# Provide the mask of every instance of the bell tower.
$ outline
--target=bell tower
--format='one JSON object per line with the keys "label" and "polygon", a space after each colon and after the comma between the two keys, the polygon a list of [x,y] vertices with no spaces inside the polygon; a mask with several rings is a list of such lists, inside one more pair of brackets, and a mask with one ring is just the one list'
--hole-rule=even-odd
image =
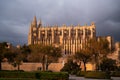
{"label": "bell tower", "polygon": [[36,16],[34,16],[33,21],[31,23],[28,36],[28,45],[32,44],[36,44],[37,42],[37,35],[38,31],[37,26],[37,21]]}
{"label": "bell tower", "polygon": [[36,16],[34,16],[34,18],[32,22],[32,27],[37,27],[37,23]]}

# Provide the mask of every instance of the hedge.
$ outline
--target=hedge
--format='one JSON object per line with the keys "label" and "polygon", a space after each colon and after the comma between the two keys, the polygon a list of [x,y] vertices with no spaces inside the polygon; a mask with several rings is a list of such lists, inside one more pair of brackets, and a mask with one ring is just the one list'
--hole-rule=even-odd
{"label": "hedge", "polygon": [[25,78],[0,78],[0,80],[37,80],[39,79],[35,79]]}
{"label": "hedge", "polygon": [[22,79],[26,78],[29,79],[27,78],[32,79],[48,80],[68,80],[69,76],[69,74],[64,72],[16,72],[4,71],[0,71],[0,78],[24,78]]}
{"label": "hedge", "polygon": [[82,77],[86,76],[84,75],[87,74],[87,71],[79,71],[77,74],[77,76]]}
{"label": "hedge", "polygon": [[38,79],[43,80],[68,80],[69,76],[68,73],[62,72],[56,72],[52,73],[48,72],[42,72],[39,74],[37,75],[40,75]]}
{"label": "hedge", "polygon": [[99,79],[110,79],[110,77],[120,77],[120,71],[108,72],[94,71],[79,71],[77,74],[77,76],[82,77],[88,78]]}
{"label": "hedge", "polygon": [[85,74],[85,78],[100,79],[110,79],[110,75],[108,73],[104,72],[88,72]]}
{"label": "hedge", "polygon": [[36,78],[35,73],[31,72],[0,72],[0,78]]}
{"label": "hedge", "polygon": [[120,77],[120,71],[116,72],[111,72],[111,77]]}

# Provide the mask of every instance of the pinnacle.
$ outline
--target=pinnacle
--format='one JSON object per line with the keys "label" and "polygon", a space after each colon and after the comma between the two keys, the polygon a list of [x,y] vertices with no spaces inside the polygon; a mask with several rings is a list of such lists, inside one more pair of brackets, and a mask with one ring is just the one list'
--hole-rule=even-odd
{"label": "pinnacle", "polygon": [[34,16],[33,22],[34,22],[38,21],[36,20],[36,16]]}

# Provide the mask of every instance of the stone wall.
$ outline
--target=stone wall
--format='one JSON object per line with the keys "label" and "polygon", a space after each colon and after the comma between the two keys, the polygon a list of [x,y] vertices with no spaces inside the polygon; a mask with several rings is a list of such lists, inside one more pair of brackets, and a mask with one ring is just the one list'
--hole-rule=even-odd
{"label": "stone wall", "polygon": [[[40,70],[40,67],[42,70],[42,64],[40,63],[22,63],[22,65],[20,65],[20,70],[29,71],[35,71]],[[64,64],[62,63],[52,63],[48,66],[48,70],[55,71],[53,72],[58,72],[63,68]],[[10,64],[6,62],[4,63],[2,63],[2,70],[17,70],[17,67],[14,67]],[[91,71],[95,70],[95,65],[90,63],[87,63],[86,65],[86,69],[87,71]],[[84,66],[82,62],[81,66],[82,70],[84,70]]]}
{"label": "stone wall", "polygon": [[[22,63],[22,65],[20,65],[20,70],[29,71],[35,71],[40,70],[41,67],[42,69],[42,64],[40,63]],[[60,70],[63,66],[63,64],[61,63],[51,63],[48,68],[48,70],[51,70],[55,72],[61,71]],[[4,62],[6,63],[2,63],[2,70],[17,70],[17,67],[13,67],[11,64]]]}

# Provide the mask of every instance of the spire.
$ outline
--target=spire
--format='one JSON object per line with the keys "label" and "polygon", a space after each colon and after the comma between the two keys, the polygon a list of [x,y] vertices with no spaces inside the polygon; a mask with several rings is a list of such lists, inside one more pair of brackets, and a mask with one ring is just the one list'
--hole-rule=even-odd
{"label": "spire", "polygon": [[91,25],[95,25],[95,23],[93,22],[91,22]]}
{"label": "spire", "polygon": [[87,24],[84,25],[87,26]]}
{"label": "spire", "polygon": [[35,15],[33,21],[33,22],[37,22],[36,17]]}
{"label": "spire", "polygon": [[80,26],[80,24],[77,25]]}
{"label": "spire", "polygon": [[42,24],[41,18],[38,22],[38,26],[39,28]]}
{"label": "spire", "polygon": [[75,25],[72,24],[69,26],[73,27]]}
{"label": "spire", "polygon": [[32,22],[32,26],[37,27],[37,20],[35,15],[34,18]]}
{"label": "spire", "polygon": [[95,23],[93,22],[91,22],[91,26],[96,27]]}

